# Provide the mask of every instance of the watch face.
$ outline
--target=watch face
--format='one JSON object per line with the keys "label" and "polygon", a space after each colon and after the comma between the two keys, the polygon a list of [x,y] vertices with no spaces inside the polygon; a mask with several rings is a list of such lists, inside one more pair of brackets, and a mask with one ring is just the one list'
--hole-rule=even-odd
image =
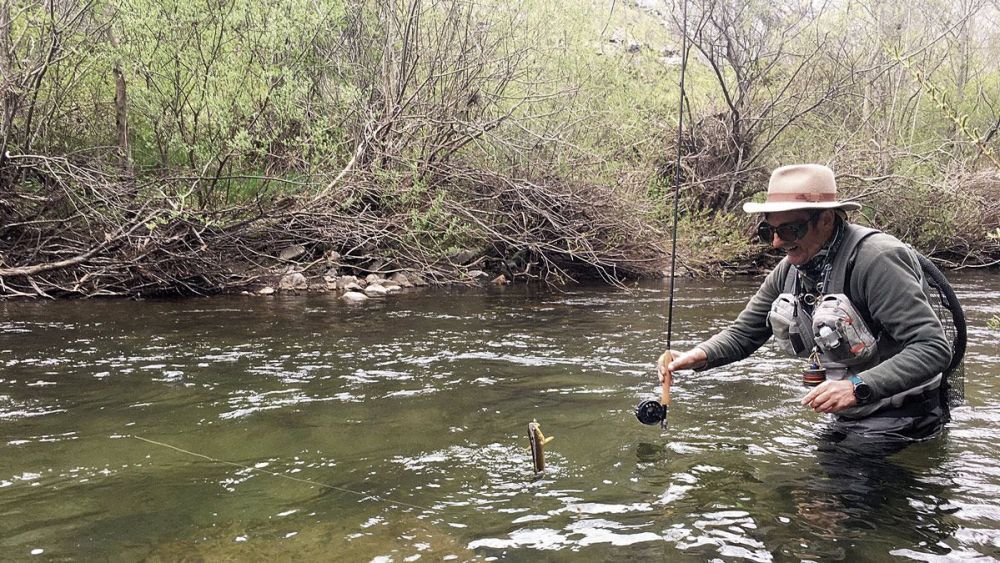
{"label": "watch face", "polygon": [[863,403],[867,402],[872,397],[872,390],[867,384],[863,383],[857,383],[854,388],[854,394],[859,403]]}

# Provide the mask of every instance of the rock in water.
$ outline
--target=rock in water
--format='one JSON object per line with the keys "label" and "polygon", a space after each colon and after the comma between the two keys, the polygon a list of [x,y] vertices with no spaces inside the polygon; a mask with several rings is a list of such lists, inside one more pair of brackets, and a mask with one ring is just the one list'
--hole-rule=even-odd
{"label": "rock in water", "polygon": [[366,287],[364,291],[367,296],[372,297],[381,297],[387,295],[388,292],[384,286],[377,284],[371,284]]}
{"label": "rock in water", "polygon": [[362,293],[355,291],[348,291],[341,296],[342,300],[349,304],[359,304],[364,303],[368,300],[368,296]]}

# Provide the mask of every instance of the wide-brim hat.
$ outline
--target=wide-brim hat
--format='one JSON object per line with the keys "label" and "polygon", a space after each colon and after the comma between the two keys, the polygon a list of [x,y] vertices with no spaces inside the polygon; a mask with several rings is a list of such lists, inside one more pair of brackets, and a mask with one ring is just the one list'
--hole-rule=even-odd
{"label": "wide-brim hat", "polygon": [[743,205],[743,210],[748,213],[768,213],[807,209],[839,209],[845,211],[852,211],[862,208],[861,204],[854,202],[842,202],[837,200],[837,190],[835,178],[832,170],[826,166],[814,164],[780,166],[772,172],[769,182],[766,201],[762,203],[749,202]]}

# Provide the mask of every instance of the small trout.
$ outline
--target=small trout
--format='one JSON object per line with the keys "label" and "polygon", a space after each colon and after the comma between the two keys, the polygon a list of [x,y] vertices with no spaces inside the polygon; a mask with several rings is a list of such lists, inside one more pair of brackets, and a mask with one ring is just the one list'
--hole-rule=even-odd
{"label": "small trout", "polygon": [[554,437],[545,437],[541,430],[540,425],[535,419],[528,426],[528,434],[534,469],[536,473],[543,472],[545,467],[544,452],[544,445],[551,441]]}

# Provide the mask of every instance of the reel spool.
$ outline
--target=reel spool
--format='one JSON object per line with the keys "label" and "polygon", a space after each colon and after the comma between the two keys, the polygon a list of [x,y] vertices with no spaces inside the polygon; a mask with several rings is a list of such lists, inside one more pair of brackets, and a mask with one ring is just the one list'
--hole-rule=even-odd
{"label": "reel spool", "polygon": [[636,408],[636,417],[643,425],[652,425],[659,424],[665,427],[667,416],[667,407],[656,400],[644,400]]}

